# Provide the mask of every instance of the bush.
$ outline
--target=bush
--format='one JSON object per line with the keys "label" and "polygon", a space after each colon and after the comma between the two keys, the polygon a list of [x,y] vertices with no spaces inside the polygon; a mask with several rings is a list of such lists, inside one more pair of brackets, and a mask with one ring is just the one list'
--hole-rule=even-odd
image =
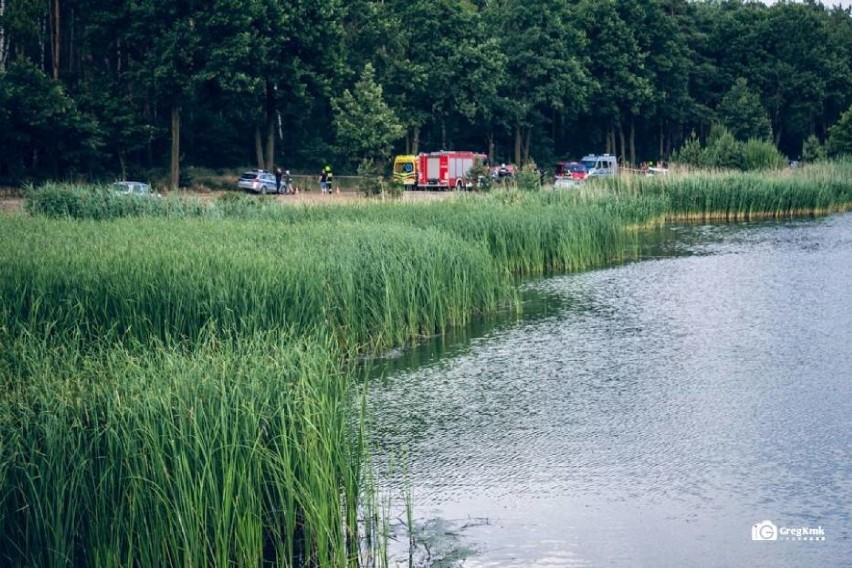
{"label": "bush", "polygon": [[787,164],[787,160],[772,143],[763,140],[755,139],[751,139],[742,144],[742,169],[748,171],[755,170],[778,169],[784,168]]}
{"label": "bush", "polygon": [[50,183],[26,192],[25,210],[31,214],[57,218],[66,217],[81,219],[106,220],[127,217],[196,217],[202,215],[206,209],[199,200],[177,198],[162,198],[155,196],[146,196],[126,195],[113,191],[110,186],[61,184]]}
{"label": "bush", "polygon": [[727,129],[720,125],[714,125],[711,130],[706,147],[702,155],[702,166],[715,168],[728,169],[743,169],[742,164],[743,151],[742,145]]}
{"label": "bush", "polygon": [[681,149],[675,152],[672,158],[674,163],[710,168],[728,169],[748,171],[753,170],[778,169],[786,166],[787,160],[771,142],[758,139],[751,139],[746,142],[738,141],[723,125],[714,125],[704,147],[694,132]]}
{"label": "bush", "polygon": [[828,151],[831,156],[852,156],[852,105],[848,110],[843,113],[837,123],[828,129]]}
{"label": "bush", "polygon": [[489,169],[482,160],[476,159],[473,166],[468,173],[469,178],[473,181],[473,187],[475,191],[482,191],[486,192],[491,190],[494,181],[491,175]]}
{"label": "bush", "polygon": [[[359,177],[358,186],[358,190],[366,196],[372,196],[381,194],[384,188],[385,184],[383,183],[382,172],[379,166],[372,160],[364,159],[359,164],[357,171]],[[401,187],[399,192],[401,195]]]}
{"label": "bush", "polygon": [[692,131],[690,138],[685,142],[681,149],[675,151],[672,157],[672,162],[688,165],[697,166],[701,166],[702,150],[701,143],[696,134],[695,131]]}
{"label": "bush", "polygon": [[815,162],[824,160],[826,157],[826,149],[815,135],[811,135],[803,142],[802,155],[802,159],[806,162]]}
{"label": "bush", "polygon": [[542,187],[540,171],[534,162],[531,161],[522,167],[516,177],[517,187],[522,191],[533,192],[540,191]]}

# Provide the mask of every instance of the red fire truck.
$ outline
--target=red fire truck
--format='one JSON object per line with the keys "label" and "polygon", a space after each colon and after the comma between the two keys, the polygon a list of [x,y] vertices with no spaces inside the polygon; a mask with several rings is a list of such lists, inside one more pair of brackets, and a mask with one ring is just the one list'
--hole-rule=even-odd
{"label": "red fire truck", "polygon": [[[412,164],[416,174],[416,188],[423,190],[444,190],[448,189],[463,190],[472,188],[474,182],[467,176],[476,160],[485,161],[488,157],[483,154],[466,151],[439,151],[441,152],[422,153],[415,156],[397,156],[394,165],[394,172],[396,177],[406,171],[410,172]],[[402,183],[411,183],[402,180]]]}

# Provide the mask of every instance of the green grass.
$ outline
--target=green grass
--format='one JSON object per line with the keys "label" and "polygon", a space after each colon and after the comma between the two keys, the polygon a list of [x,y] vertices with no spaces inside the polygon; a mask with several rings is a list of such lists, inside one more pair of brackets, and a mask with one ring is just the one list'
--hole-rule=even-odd
{"label": "green grass", "polygon": [[378,349],[444,331],[450,325],[463,325],[476,313],[489,312],[513,296],[510,279],[496,267],[481,242],[463,242],[435,229],[342,220],[295,224],[271,221],[227,221],[139,219],[105,223],[16,218],[0,222],[0,240],[20,244],[0,250],[4,275],[0,280],[0,306],[9,325],[29,328],[47,325],[59,333],[72,328],[89,337],[113,336],[118,340],[193,341],[209,326],[234,338],[277,329],[305,334],[321,328],[337,338],[345,347]]}
{"label": "green grass", "polygon": [[7,394],[0,399],[0,426],[4,469],[1,525],[4,565],[58,566],[77,565],[120,566],[143,565],[219,566],[231,564],[245,566],[273,560],[283,564],[342,565],[358,555],[357,540],[345,538],[358,508],[361,444],[353,435],[344,409],[350,405],[349,380],[340,370],[339,355],[333,341],[267,334],[231,342],[209,337],[200,340],[191,353],[164,346],[143,351],[114,345],[53,344],[50,340],[2,337],[13,343],[20,360],[5,375]]}
{"label": "green grass", "polygon": [[574,191],[546,192],[498,191],[432,203],[370,202],[355,205],[281,206],[273,201],[229,194],[208,204],[179,198],[129,201],[100,187],[48,186],[28,194],[27,215],[0,215],[0,319],[0,564],[16,566],[246,565],[353,566],[365,548],[375,564],[386,563],[382,507],[364,474],[366,430],[348,365],[356,357],[421,339],[496,310],[519,310],[516,283],[525,276],[587,269],[631,257],[637,248],[637,227],[670,219],[742,218],[826,213],[850,208],[852,164],[837,164],[768,176],[719,174],[609,180]]}
{"label": "green grass", "polygon": [[852,205],[852,162],[836,162],[838,163],[810,165],[801,170],[788,170],[771,173],[732,173],[728,172],[676,174],[668,176],[624,178],[609,182],[606,189],[619,195],[654,196],[664,199],[666,203],[666,218],[670,220],[696,220],[715,219],[724,220],[820,215],[849,210]]}

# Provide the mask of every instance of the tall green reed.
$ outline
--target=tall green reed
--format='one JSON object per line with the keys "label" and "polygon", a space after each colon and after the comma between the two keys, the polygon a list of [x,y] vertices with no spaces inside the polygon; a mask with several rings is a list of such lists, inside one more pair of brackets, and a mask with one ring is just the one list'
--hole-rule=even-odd
{"label": "tall green reed", "polygon": [[101,344],[101,352],[84,354],[77,344],[63,350],[37,338],[10,338],[27,372],[4,378],[12,392],[0,398],[0,429],[5,477],[2,484],[0,555],[5,565],[70,566],[182,565],[186,566],[283,564],[329,566],[346,564],[358,556],[357,513],[362,446],[353,437],[343,407],[350,403],[349,382],[339,367],[340,354],[334,341],[320,337],[301,338],[271,334],[233,341],[206,335],[191,354],[168,347],[143,351]]}

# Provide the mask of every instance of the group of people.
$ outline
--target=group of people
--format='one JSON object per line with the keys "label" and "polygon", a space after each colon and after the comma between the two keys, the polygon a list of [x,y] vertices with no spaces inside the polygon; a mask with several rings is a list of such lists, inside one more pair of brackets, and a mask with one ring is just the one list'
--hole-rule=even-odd
{"label": "group of people", "polygon": [[289,170],[282,171],[281,167],[277,167],[274,172],[276,183],[276,192],[281,193],[282,185],[284,189],[284,194],[294,194],[298,191],[293,184],[291,175]]}
{"label": "group of people", "polygon": [[[283,170],[279,166],[274,172],[276,183],[276,191],[281,194],[283,189],[283,194],[294,194],[298,192],[297,188],[293,184],[292,178],[289,170]],[[321,192],[324,194],[329,194],[333,193],[333,173],[331,167],[327,165],[322,170],[319,180]]]}

